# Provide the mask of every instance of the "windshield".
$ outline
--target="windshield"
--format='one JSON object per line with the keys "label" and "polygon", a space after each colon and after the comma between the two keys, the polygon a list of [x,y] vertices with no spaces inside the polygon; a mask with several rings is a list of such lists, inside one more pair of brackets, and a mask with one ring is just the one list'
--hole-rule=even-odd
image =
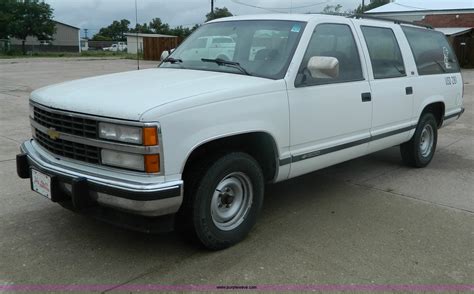
{"label": "windshield", "polygon": [[[206,24],[201,27],[180,45],[168,58],[174,62],[163,62],[159,67],[166,68],[179,68],[225,72],[239,74],[245,74],[274,79],[280,79],[284,77],[305,26],[304,22],[290,21],[270,21],[258,20],[256,21],[228,21]],[[223,62],[209,62],[209,59],[216,59]],[[232,67],[227,61],[234,63]]]}

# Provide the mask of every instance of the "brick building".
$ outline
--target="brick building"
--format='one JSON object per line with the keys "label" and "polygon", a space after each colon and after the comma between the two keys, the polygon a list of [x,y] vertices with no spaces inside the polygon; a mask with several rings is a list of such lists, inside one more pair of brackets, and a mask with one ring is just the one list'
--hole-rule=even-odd
{"label": "brick building", "polygon": [[447,36],[455,49],[456,54],[462,66],[467,67],[474,67],[474,0],[439,0],[435,1],[413,0],[395,0],[390,3],[371,10],[366,12],[371,15],[398,20],[416,22],[430,25]]}
{"label": "brick building", "polygon": [[455,14],[434,14],[426,15],[422,22],[428,24],[432,25],[434,27],[465,27],[474,28],[474,8],[473,12],[469,13]]}

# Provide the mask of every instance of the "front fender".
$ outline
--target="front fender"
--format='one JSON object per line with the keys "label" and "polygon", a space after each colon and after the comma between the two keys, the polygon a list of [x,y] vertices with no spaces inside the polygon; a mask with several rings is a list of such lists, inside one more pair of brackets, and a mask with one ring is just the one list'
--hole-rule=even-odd
{"label": "front fender", "polygon": [[277,153],[281,155],[289,150],[289,115],[286,88],[280,90],[215,102],[184,109],[162,116],[158,119],[161,126],[165,176],[171,180],[180,178],[187,159],[194,150],[203,144],[217,139],[240,134],[260,132],[269,134],[274,140],[277,146]]}

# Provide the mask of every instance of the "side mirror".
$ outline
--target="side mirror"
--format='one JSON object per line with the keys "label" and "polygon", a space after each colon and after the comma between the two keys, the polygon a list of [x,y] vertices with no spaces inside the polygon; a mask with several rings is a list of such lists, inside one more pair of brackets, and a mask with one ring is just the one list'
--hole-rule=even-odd
{"label": "side mirror", "polygon": [[308,63],[307,68],[311,74],[312,78],[319,79],[333,79],[339,77],[339,63],[338,59],[333,57],[319,56],[311,57]]}
{"label": "side mirror", "polygon": [[164,61],[170,54],[168,50],[164,50],[166,51],[163,51],[160,57],[160,61]]}

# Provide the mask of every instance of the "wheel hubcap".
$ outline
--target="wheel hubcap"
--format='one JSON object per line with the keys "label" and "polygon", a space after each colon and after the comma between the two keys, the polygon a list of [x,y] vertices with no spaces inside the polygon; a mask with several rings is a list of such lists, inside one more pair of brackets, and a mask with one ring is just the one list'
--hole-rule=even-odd
{"label": "wheel hubcap", "polygon": [[253,189],[251,181],[249,177],[243,173],[239,172],[235,172],[228,175],[221,180],[217,186],[213,194],[210,206],[212,219],[214,223],[219,229],[227,231],[235,228],[241,224],[245,219],[251,207],[253,198]]}
{"label": "wheel hubcap", "polygon": [[420,141],[420,152],[423,157],[428,157],[431,153],[433,147],[434,139],[434,131],[431,125],[426,125],[423,129],[421,134]]}

